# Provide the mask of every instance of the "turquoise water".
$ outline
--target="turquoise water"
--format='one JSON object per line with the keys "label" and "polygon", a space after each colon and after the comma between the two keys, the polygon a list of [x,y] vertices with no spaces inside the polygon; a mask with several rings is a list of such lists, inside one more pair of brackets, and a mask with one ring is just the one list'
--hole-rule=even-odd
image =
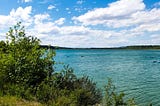
{"label": "turquoise water", "polygon": [[[122,91],[126,93],[126,97],[134,97],[136,101],[139,105],[144,106],[148,103],[152,102],[154,106],[160,106],[160,51],[158,50],[102,50],[104,49],[96,50],[67,50],[63,49],[61,50],[57,50],[56,52],[56,56],[55,60],[58,62],[63,62],[64,64],[68,64],[73,68],[76,75],[80,76],[87,75],[92,79],[97,82],[98,87],[102,88],[106,85],[107,81],[107,77],[112,78],[113,82],[117,89],[117,91]],[[57,69],[60,68],[60,65],[57,65]]]}

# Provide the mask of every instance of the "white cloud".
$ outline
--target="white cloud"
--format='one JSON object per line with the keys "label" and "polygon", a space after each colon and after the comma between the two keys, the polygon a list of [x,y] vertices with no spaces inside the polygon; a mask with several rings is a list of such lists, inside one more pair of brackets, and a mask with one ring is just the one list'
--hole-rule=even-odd
{"label": "white cloud", "polygon": [[65,18],[61,18],[57,20],[54,22],[56,25],[63,25],[65,20]]}
{"label": "white cloud", "polygon": [[16,18],[20,19],[25,20],[27,20],[31,17],[30,16],[32,8],[31,6],[27,7],[23,9],[22,7],[17,8],[17,10],[13,9],[12,9],[10,13],[10,17],[18,19]]}
{"label": "white cloud", "polygon": [[61,35],[87,35],[89,32],[89,28],[88,28],[81,26],[63,26],[65,27],[61,27],[61,33],[60,31]]}
{"label": "white cloud", "polygon": [[58,20],[54,22],[52,22],[52,20],[49,14],[38,14],[34,16],[34,25],[32,30],[31,31],[31,32],[35,32],[39,35],[41,35],[37,37],[40,38],[50,35],[48,34],[57,34],[59,31],[59,27],[55,25],[60,24],[62,24],[63,18]]}
{"label": "white cloud", "polygon": [[138,32],[142,32],[146,31],[149,32],[153,32],[160,31],[160,23],[155,23],[149,24],[151,23],[147,24],[143,24],[133,29],[133,31]]}
{"label": "white cloud", "polygon": [[[86,27],[86,30],[83,32],[79,32],[82,30],[76,31],[78,30],[71,30],[74,26],[67,27],[67,26],[61,29],[65,29],[64,33],[66,34],[65,35],[55,36],[53,36],[52,41],[52,43],[55,45],[70,47],[110,47],[117,44],[124,42],[126,42],[126,39],[119,36],[120,37],[117,37],[119,39],[116,39],[112,38],[113,34],[117,34],[117,36],[118,36],[119,33],[107,31],[99,30],[90,30],[92,29],[88,30]],[[68,31],[73,31],[70,33]],[[68,32],[69,33],[65,33],[66,32]],[[69,30],[66,30],[67,29]]]}
{"label": "white cloud", "polygon": [[34,31],[38,33],[36,34],[55,34],[59,33],[59,27],[55,26],[54,25],[53,23],[49,22],[45,23],[40,23],[35,25],[34,27]]}
{"label": "white cloud", "polygon": [[34,23],[37,24],[42,23],[47,20],[50,20],[50,15],[48,14],[36,14],[34,17]]}
{"label": "white cloud", "polygon": [[48,10],[51,10],[57,8],[53,5],[49,5],[48,8]]}
{"label": "white cloud", "polygon": [[[72,18],[75,22],[76,23],[84,25],[87,27],[91,26],[95,26],[100,25],[105,29],[110,29],[110,27],[112,31],[105,31],[99,30],[102,34],[101,38],[105,40],[100,39],[102,40],[99,41],[106,42],[106,45],[110,45],[114,46],[119,45],[119,46],[124,45],[128,45],[147,44],[160,44],[160,34],[159,36],[160,28],[160,9],[158,8],[146,9],[143,0],[120,0],[110,4],[105,8],[97,8],[84,14],[77,17]],[[106,37],[108,38],[106,39],[105,39],[105,35],[111,35]],[[102,45],[101,46],[105,45],[104,43],[98,45]],[[155,37],[150,37],[156,35],[156,40]],[[95,41],[98,41],[98,37],[97,40]],[[158,2],[157,5],[159,4]]]}
{"label": "white cloud", "polygon": [[[120,42],[125,41],[123,38],[123,40],[119,38],[119,40],[109,39],[112,37],[121,37],[121,35],[122,33],[112,31],[98,30],[94,30],[90,28],[83,26],[58,26],[57,22],[60,23],[57,21],[65,19],[61,18],[53,22],[49,20],[48,20],[44,22],[46,19],[42,14],[37,16],[40,17],[42,16],[44,20],[39,21],[36,21],[40,23],[35,24],[33,30],[29,30],[32,32],[35,32],[31,34],[36,34],[38,38],[39,38],[42,40],[42,44],[48,44],[61,46],[72,47],[98,47],[103,46],[104,48],[104,45],[110,46],[109,43],[111,44],[115,44],[111,41]],[[93,44],[94,43],[96,44]]]}
{"label": "white cloud", "polygon": [[29,26],[32,22],[31,15],[32,8],[33,7],[29,6],[25,8],[20,7],[15,10],[16,9],[12,9],[9,15],[0,15],[0,21],[1,19],[0,23],[0,27],[1,29],[8,28],[11,26],[16,24],[16,23],[21,21],[25,26]]}
{"label": "white cloud", "polygon": [[[131,16],[130,15],[138,11],[141,11],[145,9],[145,5],[142,0],[119,0],[119,1],[109,4],[108,7],[104,8],[97,8],[93,10],[86,13],[85,14],[78,17],[73,17],[73,20],[81,22],[85,25],[94,25],[101,24],[108,25],[108,26],[116,21],[116,20],[127,19]],[[134,8],[131,8],[132,7]]]}
{"label": "white cloud", "polygon": [[27,3],[28,2],[32,2],[32,0],[23,0],[21,1]]}
{"label": "white cloud", "polygon": [[[160,38],[159,31],[160,33],[160,9],[154,8],[149,10],[145,9],[145,5],[142,0],[120,0],[110,4],[105,8],[98,8],[88,12],[78,17],[74,17],[73,20],[79,23],[73,25],[73,23],[69,26],[63,23],[66,21],[69,21],[64,18],[60,18],[55,21],[48,13],[32,14],[32,7],[30,6],[24,8],[20,7],[16,9],[12,9],[8,15],[0,15],[0,29],[1,33],[3,33],[1,30],[8,28],[13,25],[20,21],[27,27],[27,34],[40,38],[43,44],[48,44],[60,46],[75,47],[103,47],[122,46],[126,45],[145,44],[159,44]],[[5,37],[0,34],[0,39],[3,39]],[[129,8],[134,7],[136,8]]]}

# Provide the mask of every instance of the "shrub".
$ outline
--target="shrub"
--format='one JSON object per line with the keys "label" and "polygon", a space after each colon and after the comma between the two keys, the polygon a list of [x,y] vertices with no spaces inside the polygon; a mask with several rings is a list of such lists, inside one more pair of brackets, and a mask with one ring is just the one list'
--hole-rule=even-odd
{"label": "shrub", "polygon": [[136,106],[135,102],[133,98],[128,100],[124,100],[124,96],[126,95],[122,92],[120,94],[116,93],[115,88],[115,87],[112,83],[111,79],[108,79],[108,83],[105,88],[105,95],[104,100],[105,98],[103,105],[106,106]]}
{"label": "shrub", "polygon": [[[82,106],[95,105],[96,103],[100,103],[102,98],[102,95],[99,89],[97,89],[96,85],[97,84],[93,82],[87,77],[77,78],[76,75],[73,74],[73,69],[67,66],[60,72],[56,72],[58,73],[53,74],[52,80],[48,80],[43,83],[38,87],[37,96],[38,100],[44,103],[57,105],[61,103],[63,103],[60,105],[64,105],[65,103],[71,105]],[[62,97],[65,101],[62,102]]]}

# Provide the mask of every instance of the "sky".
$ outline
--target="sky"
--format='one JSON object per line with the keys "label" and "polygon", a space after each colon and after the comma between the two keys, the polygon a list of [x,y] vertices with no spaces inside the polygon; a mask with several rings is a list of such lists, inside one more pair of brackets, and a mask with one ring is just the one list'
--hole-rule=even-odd
{"label": "sky", "polygon": [[0,0],[0,40],[4,40],[7,32],[11,26],[15,25],[18,22],[22,22],[22,25],[24,25],[28,36],[35,36],[41,40],[41,44],[48,45],[67,47],[78,47],[82,48],[97,47],[116,47],[134,45],[160,45],[160,0]]}

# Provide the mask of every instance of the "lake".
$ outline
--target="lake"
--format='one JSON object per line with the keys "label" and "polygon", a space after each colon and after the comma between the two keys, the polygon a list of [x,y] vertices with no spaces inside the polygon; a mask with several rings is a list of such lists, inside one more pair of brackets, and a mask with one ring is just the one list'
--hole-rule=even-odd
{"label": "lake", "polygon": [[[154,106],[159,106],[160,104],[160,50],[116,50],[94,49],[60,49],[61,50],[56,50],[56,59],[55,57],[56,62],[60,62],[65,64],[65,65],[69,64],[74,70],[75,74],[79,76],[87,75],[88,76],[96,82],[97,82],[97,86],[103,89],[107,82],[107,78],[112,78],[113,83],[116,87],[117,91],[123,91],[126,95],[126,97],[134,97],[136,101],[140,106],[144,106],[148,103],[153,103]],[[57,69],[59,69],[62,65],[56,65]]]}

